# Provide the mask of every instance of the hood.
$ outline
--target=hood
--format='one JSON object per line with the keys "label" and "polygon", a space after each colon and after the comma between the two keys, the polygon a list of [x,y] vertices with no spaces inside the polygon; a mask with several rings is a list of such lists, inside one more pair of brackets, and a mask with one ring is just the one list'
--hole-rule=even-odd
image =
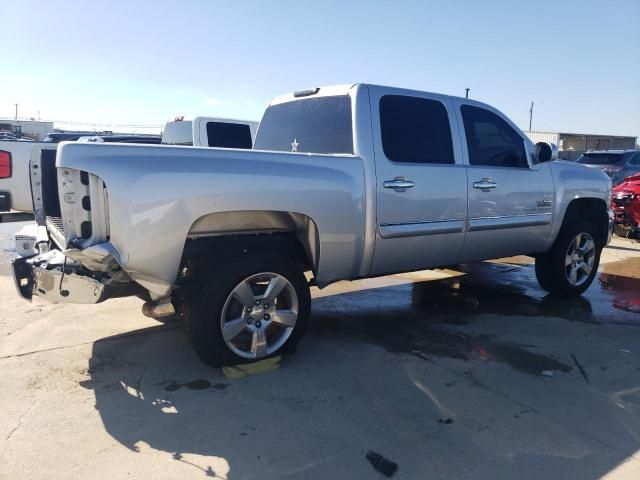
{"label": "hood", "polygon": [[625,178],[623,182],[618,185],[613,189],[613,193],[617,194],[625,192],[634,193],[640,194],[640,173]]}

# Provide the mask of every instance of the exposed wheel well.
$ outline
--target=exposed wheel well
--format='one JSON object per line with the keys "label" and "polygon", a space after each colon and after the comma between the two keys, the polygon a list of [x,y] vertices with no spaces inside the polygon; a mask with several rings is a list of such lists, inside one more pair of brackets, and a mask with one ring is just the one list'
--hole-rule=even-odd
{"label": "exposed wheel well", "polygon": [[177,282],[181,283],[190,278],[204,274],[211,266],[235,256],[241,256],[250,252],[261,251],[277,252],[292,259],[305,271],[317,272],[319,253],[319,241],[318,232],[315,222],[305,215],[289,212],[255,211],[240,211],[215,213],[204,216],[195,221],[190,230],[185,245]]}
{"label": "exposed wheel well", "polygon": [[571,201],[567,208],[564,218],[563,224],[573,218],[585,218],[592,222],[597,229],[599,234],[598,240],[601,247],[605,246],[608,235],[608,225],[609,219],[607,211],[607,206],[604,200],[593,198],[579,198]]}

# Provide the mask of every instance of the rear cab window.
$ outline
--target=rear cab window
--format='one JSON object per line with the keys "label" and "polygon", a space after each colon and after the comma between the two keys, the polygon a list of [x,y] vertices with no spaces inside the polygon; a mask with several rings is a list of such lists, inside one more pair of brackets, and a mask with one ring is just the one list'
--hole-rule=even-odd
{"label": "rear cab window", "polygon": [[603,153],[583,153],[576,161],[577,163],[591,165],[613,165],[618,163],[623,160],[623,155],[619,154]]}
{"label": "rear cab window", "polygon": [[193,125],[192,121],[174,121],[166,123],[162,136],[161,144],[176,145],[182,145],[193,146]]}
{"label": "rear cab window", "polygon": [[255,150],[262,150],[324,154],[354,154],[352,122],[352,108],[350,95],[338,95],[336,96],[325,96],[295,100],[269,106],[265,112],[258,129],[254,146]]}
{"label": "rear cab window", "polygon": [[524,139],[511,125],[498,115],[486,109],[470,105],[462,105],[461,110],[467,145],[470,165],[477,165],[495,167],[528,168],[529,166],[526,153]]}

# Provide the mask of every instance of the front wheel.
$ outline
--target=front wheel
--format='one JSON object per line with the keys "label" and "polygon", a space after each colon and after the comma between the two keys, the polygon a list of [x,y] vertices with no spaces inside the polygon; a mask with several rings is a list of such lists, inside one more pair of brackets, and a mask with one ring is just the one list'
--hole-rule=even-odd
{"label": "front wheel", "polygon": [[597,230],[594,225],[585,220],[571,220],[563,226],[557,238],[549,252],[538,256],[535,265],[536,276],[541,287],[556,296],[568,297],[582,294],[591,284],[596,275],[600,260],[601,249]]}
{"label": "front wheel", "polygon": [[292,260],[277,254],[256,252],[248,254],[228,261],[216,268],[209,281],[199,291],[196,298],[188,299],[185,317],[189,339],[203,362],[216,367],[255,361],[277,355],[285,349],[293,349],[305,331],[310,312],[310,294],[305,275]]}

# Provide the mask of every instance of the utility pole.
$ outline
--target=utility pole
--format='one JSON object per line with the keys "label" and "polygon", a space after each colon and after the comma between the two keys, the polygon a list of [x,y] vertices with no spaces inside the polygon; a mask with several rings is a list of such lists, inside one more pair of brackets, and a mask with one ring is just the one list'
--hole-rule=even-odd
{"label": "utility pole", "polygon": [[39,110],[37,111],[38,115],[38,121],[40,121],[41,120],[40,115],[40,111]]}
{"label": "utility pole", "polygon": [[468,98],[468,95],[470,88],[465,88],[465,98]]}
{"label": "utility pole", "polygon": [[14,104],[15,108],[15,120],[19,119],[18,118],[18,103],[16,103]]}
{"label": "utility pole", "polygon": [[530,116],[529,121],[529,132],[531,131],[532,127],[532,115],[533,113],[534,103],[532,100],[529,112]]}

